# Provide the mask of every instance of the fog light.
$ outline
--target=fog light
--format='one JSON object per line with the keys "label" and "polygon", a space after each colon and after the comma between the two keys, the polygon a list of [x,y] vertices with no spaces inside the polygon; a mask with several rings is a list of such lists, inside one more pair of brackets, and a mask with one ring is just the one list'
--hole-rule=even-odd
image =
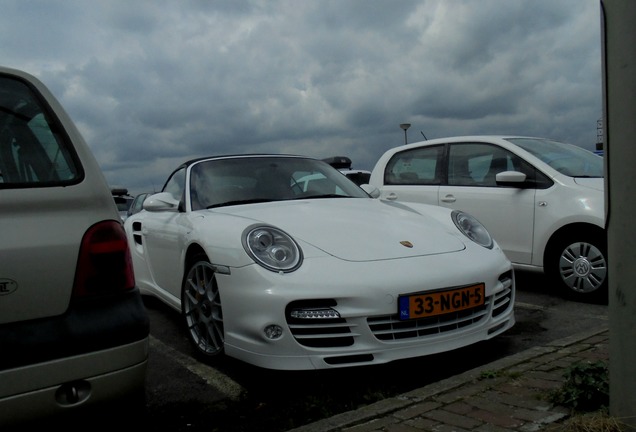
{"label": "fog light", "polygon": [[265,335],[268,339],[273,340],[277,339],[281,337],[283,332],[282,328],[278,325],[268,325],[264,330]]}
{"label": "fog light", "polygon": [[339,314],[336,310],[329,308],[322,309],[295,309],[291,311],[290,316],[297,319],[335,319],[340,318]]}

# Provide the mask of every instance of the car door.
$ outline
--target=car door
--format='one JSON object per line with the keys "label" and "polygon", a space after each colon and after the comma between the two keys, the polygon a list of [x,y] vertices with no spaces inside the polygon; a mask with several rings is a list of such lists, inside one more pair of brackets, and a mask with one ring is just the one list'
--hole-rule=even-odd
{"label": "car door", "polygon": [[[531,263],[534,232],[535,204],[535,196],[536,190],[534,186],[535,169],[515,154],[497,145],[485,143],[453,143],[449,145],[447,164],[447,179],[439,189],[439,206],[465,211],[476,217],[489,231],[502,248],[511,261],[517,263]],[[518,171],[526,174],[527,181],[516,186],[498,184],[495,177],[503,171]]]}
{"label": "car door", "polygon": [[[188,213],[171,211],[161,211],[145,212],[141,221],[142,225],[141,229],[148,267],[154,283],[161,289],[168,292],[177,298],[180,294],[183,270],[175,272],[175,268],[179,269],[182,262],[183,240],[188,230]],[[175,200],[182,200],[185,182],[185,167],[174,173],[164,187],[163,192],[170,192]]]}

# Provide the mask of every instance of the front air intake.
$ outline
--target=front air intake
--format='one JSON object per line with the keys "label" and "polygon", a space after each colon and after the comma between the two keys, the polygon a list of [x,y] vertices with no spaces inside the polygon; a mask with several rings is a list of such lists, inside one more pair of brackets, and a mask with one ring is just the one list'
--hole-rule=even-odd
{"label": "front air intake", "polygon": [[333,308],[338,304],[332,299],[321,299],[317,300],[305,300],[292,302],[287,306],[285,316],[290,330],[297,342],[304,346],[317,348],[342,347],[353,345],[356,334],[352,332],[350,326],[345,319],[341,318],[338,312]]}

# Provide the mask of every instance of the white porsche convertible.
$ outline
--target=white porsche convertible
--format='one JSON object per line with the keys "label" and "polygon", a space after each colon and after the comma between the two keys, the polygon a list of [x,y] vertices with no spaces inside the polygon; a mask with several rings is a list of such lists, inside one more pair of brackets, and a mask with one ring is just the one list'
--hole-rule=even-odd
{"label": "white porsche convertible", "polygon": [[145,198],[142,211],[129,217],[124,224],[131,248],[136,280],[142,294],[155,296],[182,314],[187,334],[203,359],[223,354],[261,367],[290,370],[331,368],[375,364],[452,350],[497,336],[514,325],[515,278],[511,264],[483,226],[469,214],[429,205],[388,202],[376,199],[325,162],[311,158],[287,155],[239,155],[195,159],[182,164],[170,175],[161,192]]}

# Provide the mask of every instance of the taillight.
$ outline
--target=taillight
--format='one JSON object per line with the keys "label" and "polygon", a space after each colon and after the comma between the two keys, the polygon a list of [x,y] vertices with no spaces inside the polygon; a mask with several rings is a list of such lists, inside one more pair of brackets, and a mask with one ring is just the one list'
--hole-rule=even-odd
{"label": "taillight", "polygon": [[104,221],[94,225],[88,229],[83,238],[80,248],[74,286],[74,296],[85,296],[95,294],[102,294],[133,289],[135,284],[132,261],[124,230],[121,224],[115,221]]}

